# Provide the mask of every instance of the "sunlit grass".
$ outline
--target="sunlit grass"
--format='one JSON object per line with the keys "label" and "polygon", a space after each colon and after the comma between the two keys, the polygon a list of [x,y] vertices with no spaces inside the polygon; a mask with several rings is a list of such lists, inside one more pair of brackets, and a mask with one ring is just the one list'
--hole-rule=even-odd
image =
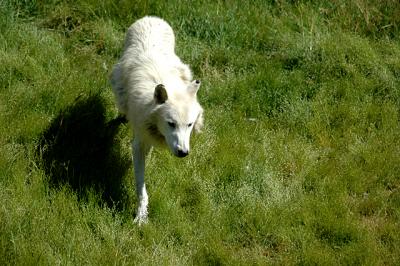
{"label": "sunlit grass", "polygon": [[[323,1],[313,3],[297,1],[212,2],[112,1],[87,1],[53,3],[49,1],[0,1],[0,202],[0,261],[4,264],[112,264],[188,265],[342,264],[395,265],[399,263],[400,174],[400,85],[399,4],[395,1]],[[198,97],[205,110],[206,124],[203,134],[193,136],[191,155],[183,160],[174,157],[166,150],[154,150],[147,163],[146,176],[150,200],[150,224],[140,227],[133,223],[136,203],[130,145],[132,135],[128,126],[115,124],[117,113],[108,80],[110,69],[121,54],[125,29],[136,19],[148,14],[159,15],[171,23],[177,35],[177,53],[192,66],[195,77],[203,81]]]}

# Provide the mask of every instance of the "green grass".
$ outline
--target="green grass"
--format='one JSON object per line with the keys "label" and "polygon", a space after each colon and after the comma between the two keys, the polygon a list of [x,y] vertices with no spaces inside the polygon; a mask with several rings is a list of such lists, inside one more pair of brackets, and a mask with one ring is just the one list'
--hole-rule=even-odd
{"label": "green grass", "polygon": [[[0,202],[0,264],[125,265],[270,265],[399,265],[400,259],[400,4],[395,0],[323,1],[207,1],[40,1],[0,0]],[[154,150],[147,164],[146,177],[150,200],[150,223],[141,227],[133,223],[136,203],[130,145],[132,135],[127,125],[119,125],[113,120],[117,113],[108,79],[109,72],[121,53],[125,31],[132,22],[147,14],[163,17],[173,26],[177,36],[177,54],[192,66],[195,77],[203,81],[198,95],[207,115],[204,133],[193,137],[191,155],[184,160],[173,157],[168,151]]]}

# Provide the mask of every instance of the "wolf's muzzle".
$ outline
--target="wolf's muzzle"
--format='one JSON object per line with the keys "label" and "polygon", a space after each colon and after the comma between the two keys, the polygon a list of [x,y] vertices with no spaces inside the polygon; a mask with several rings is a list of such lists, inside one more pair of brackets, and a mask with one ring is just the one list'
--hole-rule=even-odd
{"label": "wolf's muzzle", "polygon": [[176,155],[177,157],[181,157],[182,158],[187,156],[189,152],[186,150],[184,150],[178,149]]}

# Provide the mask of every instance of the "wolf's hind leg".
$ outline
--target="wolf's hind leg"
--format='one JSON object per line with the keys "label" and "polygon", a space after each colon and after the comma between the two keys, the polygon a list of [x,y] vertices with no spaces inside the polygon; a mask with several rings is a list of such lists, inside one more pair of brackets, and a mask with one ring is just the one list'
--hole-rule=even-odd
{"label": "wolf's hind leg", "polygon": [[117,106],[120,113],[124,115],[126,115],[127,107],[127,94],[125,89],[123,85],[122,74],[120,63],[119,63],[114,66],[114,67],[112,72],[110,78],[111,85],[117,102]]}

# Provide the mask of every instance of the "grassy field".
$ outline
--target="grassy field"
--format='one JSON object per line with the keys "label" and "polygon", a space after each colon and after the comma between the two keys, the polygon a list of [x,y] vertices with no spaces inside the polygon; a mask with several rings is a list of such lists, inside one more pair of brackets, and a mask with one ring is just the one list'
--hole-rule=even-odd
{"label": "grassy field", "polygon": [[[115,1],[108,0],[55,1],[0,0],[0,264],[37,265],[301,265],[400,265],[400,5],[397,0],[273,1]],[[193,136],[191,155],[184,159],[174,158],[168,151],[154,150],[148,162],[146,177],[150,200],[148,225],[140,227],[133,223],[136,203],[130,145],[132,135],[127,125],[115,122],[117,113],[108,79],[111,68],[121,54],[125,30],[132,22],[147,14],[163,17],[173,26],[177,37],[177,54],[192,67],[195,77],[203,81],[198,97],[205,110],[204,134]]]}

